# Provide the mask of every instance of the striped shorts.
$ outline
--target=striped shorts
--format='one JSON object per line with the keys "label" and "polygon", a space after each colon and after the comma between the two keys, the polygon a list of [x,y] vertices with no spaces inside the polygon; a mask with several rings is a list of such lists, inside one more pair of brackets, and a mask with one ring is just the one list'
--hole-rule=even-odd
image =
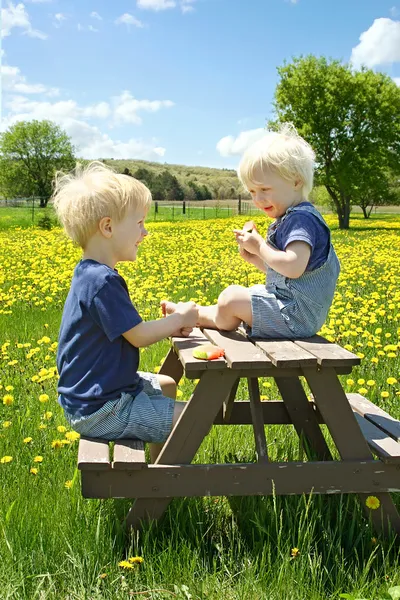
{"label": "striped shorts", "polygon": [[277,338],[290,339],[296,337],[287,324],[281,310],[285,305],[275,297],[275,295],[267,291],[265,285],[259,284],[248,288],[251,295],[252,319],[252,327],[247,327],[247,332],[251,337],[262,338]]}
{"label": "striped shorts", "polygon": [[138,439],[145,442],[162,443],[166,440],[172,428],[172,424],[175,401],[163,395],[157,376],[152,373],[138,372],[141,377],[144,386],[142,391],[134,397],[128,393],[122,393],[120,397],[107,402],[98,410],[91,414],[83,416],[71,415],[64,411],[67,420],[72,429],[85,436],[95,438],[101,438],[106,440],[127,439]]}

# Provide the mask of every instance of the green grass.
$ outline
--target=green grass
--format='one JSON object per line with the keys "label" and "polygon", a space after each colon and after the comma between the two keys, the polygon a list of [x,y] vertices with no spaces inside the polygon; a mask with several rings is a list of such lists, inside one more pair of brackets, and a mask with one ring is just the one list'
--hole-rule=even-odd
{"label": "green grass", "polygon": [[[7,455],[10,447],[19,447],[12,463],[0,466],[0,600],[126,600],[132,598],[157,600],[175,598],[182,600],[334,600],[343,592],[371,600],[389,598],[388,589],[400,584],[399,545],[392,537],[381,539],[373,532],[354,496],[269,497],[176,499],[172,502],[162,522],[139,533],[124,530],[123,519],[130,505],[128,500],[84,500],[80,491],[80,476],[76,469],[77,443],[54,452],[49,447],[49,434],[37,430],[36,424],[47,407],[35,401],[38,394],[51,389],[53,418],[48,421],[57,438],[56,425],[65,425],[61,411],[55,402],[55,382],[44,388],[30,381],[40,366],[54,363],[54,356],[46,363],[47,349],[42,345],[34,363],[21,360],[17,368],[10,369],[0,356],[0,385],[14,385],[15,404],[12,408],[12,427],[4,430],[1,424],[7,417],[7,409],[0,403],[0,456]],[[31,342],[33,346],[46,334],[54,341],[58,331],[64,297],[60,296],[51,307],[29,306],[21,302],[14,306],[12,315],[0,315],[0,347],[10,340],[10,358],[19,356],[14,343]],[[254,437],[250,426],[222,427],[214,427],[197,454],[196,463],[255,461]],[[269,452],[273,460],[292,460],[300,457],[298,440],[292,426],[267,427]],[[169,350],[165,340],[141,352],[141,368],[152,372]],[[338,240],[346,240],[356,253],[359,241],[368,235],[373,243],[376,232],[334,232]],[[125,572],[118,565],[119,561],[135,555],[143,556],[144,562],[134,570]],[[45,460],[39,476],[30,475],[28,466],[31,455],[43,455]],[[365,359],[351,376],[368,378],[370,365]],[[367,288],[354,290],[356,294],[371,294],[376,284],[371,280]],[[392,320],[385,329],[396,337],[398,323]],[[193,382],[183,381],[185,399],[193,387]],[[392,371],[383,372],[373,377],[381,384]],[[398,402],[389,409],[395,416],[400,417]],[[23,444],[22,439],[30,434],[34,438],[31,444]],[[388,226],[399,222],[399,217],[386,219]],[[294,547],[301,551],[295,559],[291,554]],[[66,480],[74,482],[69,490],[63,486]],[[242,383],[238,397],[244,397],[245,389]],[[379,227],[379,217],[370,224]]]}

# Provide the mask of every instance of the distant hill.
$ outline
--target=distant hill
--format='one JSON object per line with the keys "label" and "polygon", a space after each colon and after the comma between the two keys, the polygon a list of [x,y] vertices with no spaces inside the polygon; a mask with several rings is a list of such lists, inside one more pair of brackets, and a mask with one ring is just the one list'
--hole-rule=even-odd
{"label": "distant hill", "polygon": [[[156,186],[154,181],[158,180],[160,186],[166,171],[177,180],[185,198],[190,199],[204,199],[211,198],[216,199],[237,198],[240,193],[243,198],[249,197],[242,187],[234,169],[220,169],[204,167],[197,167],[137,160],[104,159],[103,162],[122,174],[127,168],[130,174],[144,181],[150,188],[154,196]],[[164,177],[164,189],[165,187],[165,175]]]}

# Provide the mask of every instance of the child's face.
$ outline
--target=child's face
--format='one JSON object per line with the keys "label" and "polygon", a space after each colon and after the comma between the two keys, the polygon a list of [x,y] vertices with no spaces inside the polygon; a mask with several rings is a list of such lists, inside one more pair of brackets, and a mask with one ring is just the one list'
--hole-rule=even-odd
{"label": "child's face", "polygon": [[136,209],[130,209],[122,220],[113,224],[113,250],[115,254],[116,262],[127,261],[135,261],[137,256],[138,247],[148,233],[144,224],[147,214],[147,210],[134,208]]}
{"label": "child's face", "polygon": [[264,170],[261,174],[257,184],[253,183],[249,189],[254,204],[268,216],[275,219],[284,215],[288,208],[297,204],[303,200],[302,195],[302,186],[300,181],[288,181],[276,173],[270,170]]}

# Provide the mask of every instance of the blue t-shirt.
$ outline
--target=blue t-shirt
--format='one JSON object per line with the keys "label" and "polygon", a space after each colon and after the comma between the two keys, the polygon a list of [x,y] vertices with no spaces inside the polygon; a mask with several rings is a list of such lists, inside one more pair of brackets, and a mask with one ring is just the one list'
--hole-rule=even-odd
{"label": "blue t-shirt", "polygon": [[136,396],[144,387],[137,372],[139,364],[139,350],[127,341],[122,334],[143,321],[131,301],[126,283],[116,270],[94,260],[81,260],[76,266],[68,295],[64,307],[59,335],[57,356],[59,404],[71,415],[88,415],[99,409],[110,399],[116,399],[124,391]]}
{"label": "blue t-shirt", "polygon": [[[278,249],[284,251],[291,242],[298,241],[305,241],[311,248],[311,253],[306,271],[311,271],[316,269],[323,265],[326,261],[329,253],[330,245],[330,235],[328,226],[323,224],[316,216],[307,211],[296,211],[289,212],[281,224],[276,223],[276,234],[274,242]],[[296,206],[309,206],[310,202],[303,202]]]}

